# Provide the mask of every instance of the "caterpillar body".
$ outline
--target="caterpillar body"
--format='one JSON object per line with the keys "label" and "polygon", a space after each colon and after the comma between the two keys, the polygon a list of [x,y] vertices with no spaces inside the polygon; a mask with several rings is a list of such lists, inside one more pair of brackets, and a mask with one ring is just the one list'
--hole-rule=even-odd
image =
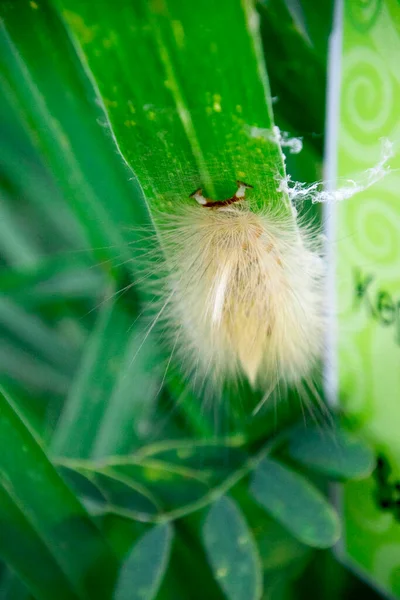
{"label": "caterpillar body", "polygon": [[226,200],[214,201],[205,197],[200,188],[191,195],[192,201],[175,207],[174,214],[162,220],[161,237],[167,260],[169,297],[165,311],[168,321],[173,324],[179,338],[178,349],[181,361],[188,366],[188,372],[197,377],[198,372],[218,387],[225,381],[246,377],[254,388],[271,390],[278,384],[294,386],[310,373],[321,354],[324,322],[323,313],[323,263],[315,236],[310,228],[298,222],[294,215],[275,208],[260,209],[251,203],[251,186],[238,180],[236,193]]}

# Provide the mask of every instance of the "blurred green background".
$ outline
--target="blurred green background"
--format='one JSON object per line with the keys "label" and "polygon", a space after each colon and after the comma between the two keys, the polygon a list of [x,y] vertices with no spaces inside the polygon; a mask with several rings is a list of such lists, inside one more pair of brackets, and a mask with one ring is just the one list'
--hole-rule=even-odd
{"label": "blurred green background", "polygon": [[[274,124],[304,141],[301,154],[287,152],[286,167],[292,179],[310,183],[322,179],[328,39],[332,24],[332,3],[263,1],[256,5],[236,0],[187,4],[180,0],[93,2],[79,0],[3,0],[0,5],[0,124],[1,376],[3,391],[0,402],[0,516],[0,598],[174,600],[203,598],[237,600],[324,598],[375,598],[374,593],[337,562],[329,548],[340,538],[340,519],[327,497],[327,481],[366,477],[375,466],[370,448],[345,431],[318,406],[301,410],[299,397],[266,406],[255,418],[250,412],[260,398],[244,385],[211,406],[191,391],[160,343],[164,331],[152,330],[145,308],[152,299],[141,282],[145,275],[146,253],[151,250],[154,211],[178,195],[186,197],[200,181],[220,195],[228,192],[240,169],[252,173],[271,202],[279,200],[271,173],[284,171],[282,158],[270,136]],[[308,206],[309,219],[321,220],[317,209]],[[247,126],[262,133],[249,136]]]}

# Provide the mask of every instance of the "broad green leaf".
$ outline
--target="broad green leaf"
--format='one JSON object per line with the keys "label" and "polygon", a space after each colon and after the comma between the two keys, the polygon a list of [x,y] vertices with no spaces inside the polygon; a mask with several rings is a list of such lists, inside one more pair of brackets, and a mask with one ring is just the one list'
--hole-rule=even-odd
{"label": "broad green leaf", "polygon": [[294,460],[331,477],[342,479],[361,479],[371,474],[375,466],[375,459],[372,449],[361,439],[341,429],[336,429],[332,431],[325,431],[315,427],[308,429],[297,429],[291,436],[288,449],[289,454]]}
{"label": "broad green leaf", "polygon": [[51,600],[56,597],[65,600],[75,599],[79,597],[72,582],[70,582],[53,553],[41,538],[40,533],[31,524],[18,505],[0,484],[0,555],[18,574],[26,583],[35,596],[41,600]]}
{"label": "broad green leaf", "polygon": [[274,519],[270,518],[266,523],[261,520],[255,525],[257,534],[256,539],[262,561],[263,569],[269,573],[279,572],[285,568],[289,569],[310,558],[312,554],[310,548],[304,545]]}
{"label": "broad green leaf", "polygon": [[213,504],[207,515],[203,528],[203,540],[209,561],[213,570],[214,575],[224,592],[227,600],[260,600],[262,592],[262,575],[260,558],[251,532],[241,512],[233,500],[223,497]]}
{"label": "broad green leaf", "polygon": [[153,600],[156,596],[167,567],[171,548],[172,536],[172,527],[166,523],[153,528],[143,535],[141,539],[136,543],[128,557],[123,564],[119,574],[115,592],[113,596],[114,600]]}
{"label": "broad green leaf", "polygon": [[[287,197],[280,191],[278,178],[284,176],[284,165],[280,147],[275,135],[267,78],[262,61],[256,14],[252,3],[238,0],[223,0],[216,12],[211,0],[196,5],[195,9],[179,0],[167,0],[161,7],[146,0],[135,2],[123,0],[115,11],[105,0],[96,3],[96,11],[78,0],[56,0],[79,55],[83,60],[101,96],[108,120],[119,149],[140,183],[154,220],[161,225],[160,209],[170,214],[177,202],[192,202],[188,197],[195,187],[204,186],[207,194],[219,198],[233,194],[236,179],[244,179],[253,185],[252,199],[258,206],[276,205],[292,214]],[[166,381],[172,397],[177,400],[186,421],[199,433],[212,433],[215,428],[212,413],[200,423],[202,415],[193,393],[187,402],[180,399],[186,392],[169,375]],[[229,407],[230,415],[234,414],[233,404],[220,401],[218,407]],[[171,369],[173,373],[180,370],[172,359]],[[251,389],[246,389],[246,396],[252,395]]]}
{"label": "broad green leaf", "polygon": [[97,2],[95,12],[90,4],[74,0],[59,0],[58,4],[76,42],[97,84],[120,150],[138,178],[151,207],[170,210],[176,200],[185,200],[194,189],[203,185],[208,194],[216,198],[229,196],[235,190],[235,179],[242,179],[254,185],[253,198],[259,204],[282,203],[282,194],[277,191],[276,174],[283,174],[284,169],[279,146],[272,137],[273,120],[266,74],[262,63],[255,11],[251,3],[238,0],[222,0],[215,11],[215,2],[207,0],[194,5],[177,0],[167,0],[161,5],[143,0],[133,3],[128,0],[122,0],[116,10],[104,0]]}
{"label": "broad green leaf", "polygon": [[340,533],[340,524],[337,514],[320,492],[300,475],[290,470],[275,460],[264,458],[253,473],[250,490],[257,502],[279,522],[283,525],[296,537],[305,544],[316,547],[323,548],[331,546],[338,540]]}
{"label": "broad green leaf", "polygon": [[63,600],[74,600],[81,596],[62,568],[54,554],[41,537],[40,532],[29,521],[23,510],[19,508],[18,504],[0,484],[0,555],[20,576],[39,600],[52,600],[57,597]]}
{"label": "broad green leaf", "polygon": [[[115,562],[110,550],[81,505],[63,481],[45,455],[44,451],[15,411],[8,398],[0,395],[0,437],[3,447],[0,462],[0,517],[1,521],[0,552],[35,591],[40,590],[40,597],[51,599],[50,586],[53,591],[60,583],[60,594],[52,597],[73,598],[108,598],[115,573]],[[45,569],[45,563],[50,567],[46,577],[39,569]],[[37,566],[36,559],[43,556],[45,560]],[[56,564],[52,569],[50,561]]]}

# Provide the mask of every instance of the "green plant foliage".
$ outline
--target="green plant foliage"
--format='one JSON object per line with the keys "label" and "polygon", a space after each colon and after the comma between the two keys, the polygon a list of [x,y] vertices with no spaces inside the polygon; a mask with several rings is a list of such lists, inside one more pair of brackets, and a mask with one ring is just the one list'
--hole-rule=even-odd
{"label": "green plant foliage", "polygon": [[0,477],[1,552],[40,598],[53,598],[57,587],[64,598],[84,598],[91,593],[99,598],[106,598],[109,594],[114,577],[115,563],[111,552],[84,509],[67,487],[46,456],[40,445],[18,415],[10,401],[5,395],[0,395],[0,435],[6,451],[2,453]]}
{"label": "green plant foliage", "polygon": [[[128,450],[135,445],[135,429],[138,425],[140,413],[149,408],[158,383],[156,363],[149,373],[144,367],[151,368],[152,362],[157,360],[156,352],[151,353],[150,343],[143,344],[144,332],[136,326],[132,326],[132,316],[127,307],[130,298],[126,295],[117,301],[111,288],[107,299],[103,302],[96,326],[87,345],[81,367],[66,403],[53,439],[52,448],[54,454],[84,458],[107,455],[108,450],[116,454],[119,450]],[[142,344],[141,353],[137,348]],[[129,446],[125,447],[128,439]],[[134,396],[136,390],[136,402]]]}
{"label": "green plant foliage", "polygon": [[[273,121],[267,82],[260,55],[260,44],[254,24],[254,10],[249,2],[240,3],[224,0],[217,15],[212,0],[193,6],[177,0],[168,0],[158,7],[144,0],[137,2],[121,1],[117,12],[105,1],[98,2],[94,12],[88,4],[73,0],[63,0],[60,4],[64,16],[95,79],[120,150],[138,178],[150,205],[170,209],[178,194],[184,198],[202,184],[212,196],[227,196],[234,190],[235,180],[241,178],[253,182],[259,203],[282,201],[272,176],[284,172],[279,147],[271,138]],[[154,85],[154,77],[162,84]]]}
{"label": "green plant foliage", "polygon": [[338,540],[340,533],[340,528],[338,516],[320,492],[298,474],[290,470],[275,460],[265,458],[258,466],[253,475],[251,485],[251,492],[258,503],[262,506],[303,543],[312,546],[322,548],[331,546]]}
{"label": "green plant foliage", "polygon": [[[320,36],[318,40],[312,39],[309,25],[310,21],[303,12],[299,2],[297,9],[284,0],[273,2],[262,0],[260,4],[261,28],[262,38],[265,45],[266,59],[272,91],[280,91],[277,101],[277,112],[290,126],[292,131],[302,136],[306,133],[308,141],[322,154],[322,148],[325,112],[326,66],[328,32],[323,36],[320,31],[314,33]],[[308,11],[311,17],[316,13],[332,10],[331,2],[324,2],[322,6]],[[331,23],[329,17],[325,22]],[[319,17],[319,23],[324,22]]]}
{"label": "green plant foliage", "polygon": [[262,587],[261,562],[253,537],[240,510],[232,500],[227,497],[223,497],[212,505],[207,515],[203,529],[203,539],[207,554],[217,580],[229,600],[257,600],[261,597]]}
{"label": "green plant foliage", "polygon": [[[96,103],[95,94],[72,47],[62,22],[50,3],[42,2],[38,5],[19,0],[15,3],[3,3],[0,14],[4,19],[0,40],[3,89],[7,99],[17,108],[19,115],[32,141],[42,154],[57,180],[57,184],[68,200],[69,208],[81,225],[96,257],[100,260],[127,260],[131,258],[127,243],[132,239],[123,228],[124,224],[145,225],[147,219],[138,187],[130,183],[126,170],[112,147],[112,142],[107,133],[99,124],[104,115]],[[104,265],[112,270],[113,262]],[[49,68],[43,70],[43,64],[47,64]]]}
{"label": "green plant foliage", "polygon": [[59,302],[73,300],[92,300],[101,295],[105,288],[107,280],[100,271],[90,270],[85,266],[80,264],[71,264],[70,260],[57,256],[42,259],[39,265],[32,268],[20,268],[12,270],[4,270],[0,275],[0,286],[4,294],[12,298],[15,303],[31,311],[43,307],[55,305]]}
{"label": "green plant foliage", "polygon": [[288,200],[278,193],[275,177],[284,175],[285,163],[273,133],[274,120],[285,130],[303,136],[304,152],[285,161],[291,175],[304,180],[319,179],[322,159],[326,38],[330,25],[329,11],[302,1],[304,28],[289,4],[263,2],[257,9],[249,0],[224,0],[217,5],[209,0],[194,5],[177,0],[94,2],[83,0],[18,0],[0,3],[0,284],[0,375],[6,393],[0,396],[0,598],[6,600],[93,600],[198,600],[296,598],[295,582],[311,559],[311,547],[328,547],[337,540],[339,530],[336,512],[308,478],[308,472],[324,488],[323,476],[341,479],[367,476],[373,465],[371,453],[361,442],[339,430],[320,439],[313,428],[303,433],[297,428],[298,402],[269,404],[254,418],[250,412],[260,399],[246,384],[214,405],[190,390],[167,350],[164,337],[147,317],[158,282],[157,262],[161,256],[156,231],[159,208],[172,213],[175,200],[184,200],[200,184],[215,199],[230,195],[238,178],[254,184],[254,199],[261,205]]}
{"label": "green plant foliage", "polygon": [[[87,463],[69,463],[71,471],[72,465],[100,491],[103,496],[103,507],[98,506],[97,512],[113,512],[142,521],[153,521],[162,520],[180,510],[193,510],[192,505],[197,506],[198,501],[209,496],[210,489],[205,479],[195,472],[164,463],[152,461],[144,461],[140,464],[136,464],[134,457],[123,457],[123,462],[116,460],[109,460],[106,466]],[[90,500],[98,503],[96,490],[91,489],[88,495],[88,484],[79,479],[75,488],[77,493]],[[68,476],[76,477],[71,472]]]}
{"label": "green plant foliage", "polygon": [[140,452],[128,456],[112,457],[100,462],[59,459],[61,469],[85,504],[95,507],[96,513],[111,512],[146,522],[161,522],[183,516],[210,504],[217,495],[221,495],[248,474],[253,466],[253,459],[249,458],[236,467],[232,466],[224,471],[198,470],[156,459],[143,457]]}
{"label": "green plant foliage", "polygon": [[172,538],[172,529],[169,525],[165,524],[156,526],[146,533],[135,545],[124,563],[122,564],[113,598],[116,600],[153,600],[156,596],[164,574],[167,567]]}
{"label": "green plant foliage", "polygon": [[327,430],[312,428],[294,431],[290,438],[288,453],[294,460],[333,478],[342,479],[361,479],[369,476],[375,467],[375,458],[371,448],[359,438],[341,429]]}

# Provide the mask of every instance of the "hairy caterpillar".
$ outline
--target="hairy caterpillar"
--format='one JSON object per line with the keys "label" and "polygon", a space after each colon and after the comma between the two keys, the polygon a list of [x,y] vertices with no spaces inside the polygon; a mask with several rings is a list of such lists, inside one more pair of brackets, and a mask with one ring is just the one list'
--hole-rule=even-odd
{"label": "hairy caterpillar", "polygon": [[205,197],[200,188],[191,195],[191,201],[174,206],[173,214],[162,216],[160,230],[162,242],[166,254],[168,298],[163,309],[179,340],[177,353],[191,375],[207,377],[217,388],[225,381],[246,378],[254,388],[272,391],[277,384],[296,385],[311,372],[322,350],[323,326],[323,265],[315,235],[310,228],[304,225],[285,209],[267,208],[261,210],[251,203],[251,185],[238,181],[236,194],[226,200],[214,201]]}

